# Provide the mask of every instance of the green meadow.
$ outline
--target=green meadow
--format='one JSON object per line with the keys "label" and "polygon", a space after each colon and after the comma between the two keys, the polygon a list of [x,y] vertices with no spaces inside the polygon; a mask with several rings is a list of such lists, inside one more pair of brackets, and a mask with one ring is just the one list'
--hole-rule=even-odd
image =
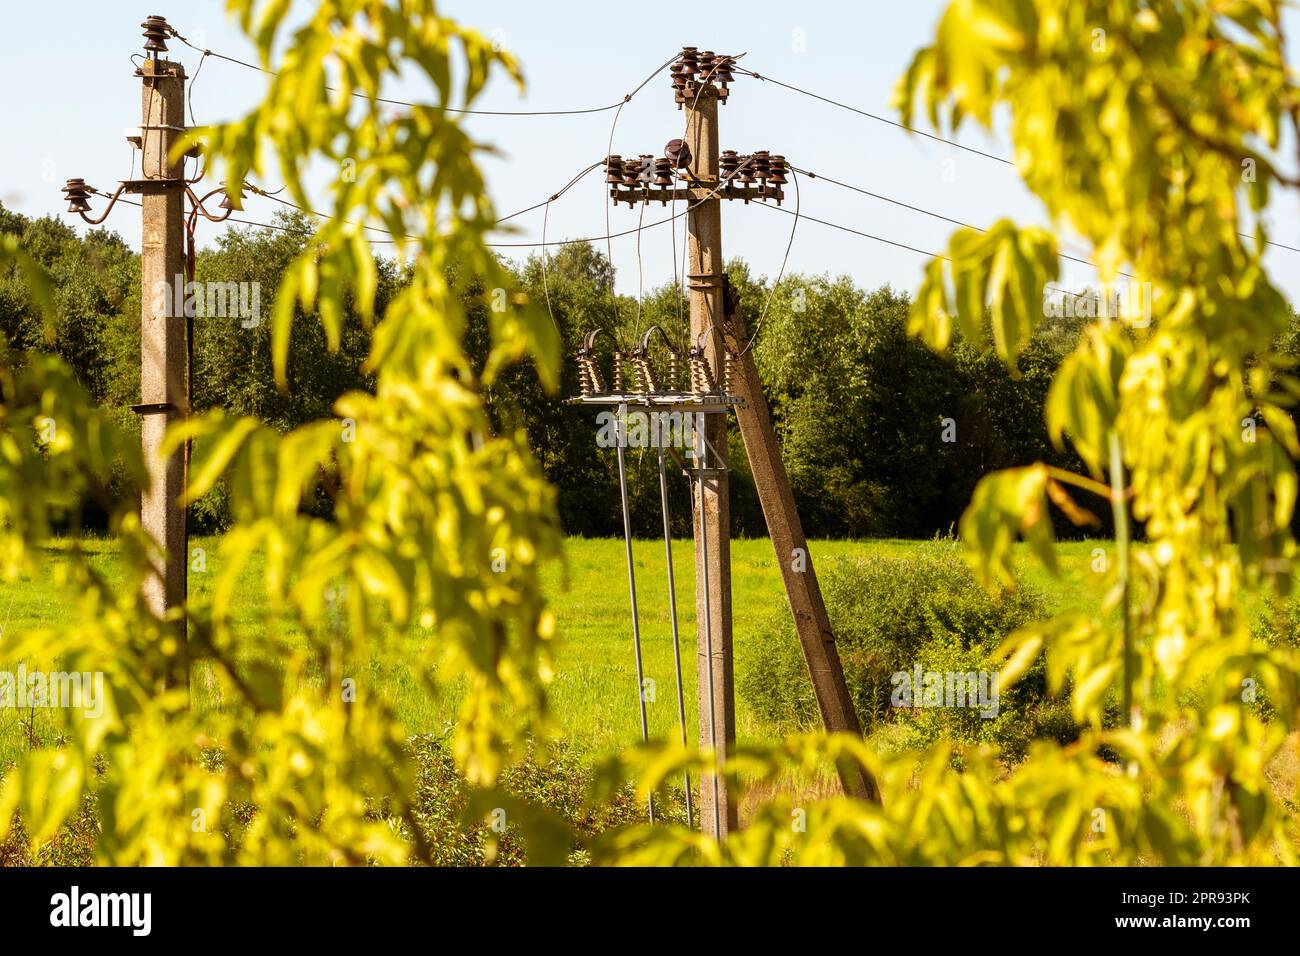
{"label": "green meadow", "polygon": [[[558,621],[556,667],[549,698],[561,733],[573,746],[593,757],[609,753],[637,740],[640,734],[629,597],[622,539],[568,538],[562,558],[543,568],[544,585]],[[647,707],[651,737],[671,737],[679,732],[665,556],[662,540],[634,541],[633,552],[638,591],[645,676],[654,681],[654,700]],[[732,542],[734,650],[738,680],[752,661],[757,635],[771,627],[774,616],[788,613],[775,557],[768,539],[739,539]],[[75,604],[58,579],[61,550],[56,542],[48,549],[41,576],[0,588],[0,653],[6,637],[26,629],[74,624]],[[1060,578],[1051,577],[1026,551],[1017,556],[1023,581],[1045,593],[1050,605],[1060,609],[1096,607],[1101,601],[1103,576],[1092,571],[1092,552],[1109,542],[1080,541],[1058,544]],[[402,669],[374,670],[357,681],[359,687],[393,699],[406,729],[412,733],[439,732],[455,717],[458,696],[454,687],[432,700]],[[692,738],[696,677],[694,578],[690,540],[673,542],[684,687]],[[816,541],[810,545],[815,567],[841,557],[904,554],[918,547],[919,541]],[[0,708],[0,765],[23,747],[31,715]],[[245,568],[238,592],[247,597],[241,612],[250,628],[261,614],[261,567],[256,561]],[[773,740],[779,733],[770,723],[749,712],[742,697],[736,702],[739,741]],[[210,588],[221,565],[220,539],[207,538],[194,541],[208,552],[208,572],[190,575],[191,589],[200,595]],[[121,578],[112,541],[87,541],[95,568],[111,582]],[[192,677],[196,703],[202,706],[220,705],[219,688],[201,663]],[[37,733],[51,732],[36,714]],[[3,666],[12,669],[18,662],[3,660]],[[431,638],[412,633],[412,641]]]}

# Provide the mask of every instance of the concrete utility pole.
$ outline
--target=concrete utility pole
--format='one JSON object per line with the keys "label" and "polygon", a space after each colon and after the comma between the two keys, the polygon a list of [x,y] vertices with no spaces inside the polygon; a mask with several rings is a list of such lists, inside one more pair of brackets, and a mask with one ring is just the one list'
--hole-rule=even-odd
{"label": "concrete utility pole", "polygon": [[[701,747],[712,747],[708,707],[712,701],[712,726],[718,747],[730,752],[735,742],[734,673],[732,633],[729,486],[727,472],[727,416],[723,414],[707,414],[705,434],[711,448],[706,451],[706,466],[695,486],[693,513],[696,561],[699,728]],[[706,83],[685,99],[686,143],[692,159],[688,169],[696,181],[699,197],[714,195],[697,203],[688,215],[689,289],[691,344],[703,346],[708,363],[721,371],[725,362],[720,332],[725,312],[725,275],[722,250],[721,200],[716,193],[719,177],[718,87]],[[738,827],[737,805],[724,780],[712,781],[706,777],[700,786],[700,820],[711,831],[716,816],[719,840]],[[718,796],[718,813],[713,808],[715,790]]]}
{"label": "concrete utility pole", "polygon": [[[735,409],[754,480],[823,722],[827,729],[861,735],[860,722],[850,696],[828,616],[772,424],[753,354],[748,348],[743,322],[738,312],[729,318],[723,330],[727,348],[737,356],[732,393],[742,400]],[[842,785],[849,796],[879,802],[878,786],[854,764],[838,768]]]}
{"label": "concrete utility pole", "polygon": [[[596,363],[593,332],[577,354],[582,394],[572,402],[679,410],[704,415],[707,445],[704,458],[681,466],[692,479],[696,571],[699,731],[702,748],[717,746],[724,760],[734,750],[735,724],[726,414],[734,408],[823,722],[828,730],[862,735],[772,424],[748,337],[722,267],[721,200],[781,202],[790,169],[784,156],[759,149],[748,155],[719,151],[718,106],[728,98],[735,58],[686,47],[672,69],[676,102],[685,110],[686,139],[669,141],[661,158],[645,155],[625,161],[613,153],[605,159],[606,179],[614,204],[688,201],[688,238],[691,341],[686,345],[691,384],[683,388],[677,380],[682,355],[670,347],[669,376],[660,380],[649,361],[650,332],[632,353],[615,352],[615,377],[609,389]],[[738,826],[736,802],[723,781],[704,778],[699,788],[703,830],[722,840]],[[859,799],[880,801],[878,784],[852,760],[837,766],[844,792]],[[630,356],[635,370],[631,389],[624,378],[624,360]]]}
{"label": "concrete utility pole", "polygon": [[[141,405],[134,407],[141,417],[142,451],[151,479],[141,498],[142,527],[165,552],[161,562],[144,582],[143,594],[151,612],[160,617],[185,604],[187,588],[187,533],[185,508],[179,502],[184,489],[186,460],[180,449],[164,459],[159,450],[168,425],[185,417],[189,411],[185,317],[174,305],[185,300],[185,290],[174,285],[184,282],[184,207],[185,185],[183,161],[169,162],[170,149],[185,127],[184,106],[185,73],[181,64],[158,58],[165,49],[166,21],[152,16],[144,22],[147,55],[138,72],[142,79],[141,180],[126,184],[126,191],[141,193],[142,223]],[[174,627],[182,661],[186,661],[186,627],[182,619]]]}

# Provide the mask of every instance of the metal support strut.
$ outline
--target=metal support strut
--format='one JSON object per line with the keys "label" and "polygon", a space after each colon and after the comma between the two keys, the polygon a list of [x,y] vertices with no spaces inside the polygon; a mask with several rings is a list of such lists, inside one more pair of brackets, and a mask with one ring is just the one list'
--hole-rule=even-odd
{"label": "metal support strut", "polygon": [[[710,578],[709,571],[707,522],[700,520],[699,526],[702,559],[698,562],[703,574],[704,615],[706,655],[711,670],[713,666],[714,652],[710,598]],[[694,493],[698,489],[698,505],[701,516],[704,512],[707,450],[711,446],[702,431],[699,435],[701,440],[698,453]],[[707,704],[709,715],[709,738],[715,761],[719,760],[714,682],[711,678],[707,683]],[[720,796],[717,767],[710,776],[712,795],[713,834],[720,836],[723,832],[721,825]]]}
{"label": "metal support strut", "polygon": [[[682,746],[687,746],[687,735],[676,601],[673,558],[672,553],[664,450],[660,446],[658,457],[659,477],[667,570],[669,603],[672,634],[680,734]],[[689,769],[684,772],[684,791],[688,827],[693,828],[693,811]]]}
{"label": "metal support strut", "polygon": [[[627,426],[627,405],[622,403],[619,407],[619,417],[621,433],[617,442],[617,454],[620,491],[625,537],[626,558],[631,606],[638,700],[643,744],[648,741],[648,730],[637,600],[633,560],[629,502],[626,474],[624,445]],[[649,798],[649,820],[652,825],[655,821],[654,796],[652,792]]]}

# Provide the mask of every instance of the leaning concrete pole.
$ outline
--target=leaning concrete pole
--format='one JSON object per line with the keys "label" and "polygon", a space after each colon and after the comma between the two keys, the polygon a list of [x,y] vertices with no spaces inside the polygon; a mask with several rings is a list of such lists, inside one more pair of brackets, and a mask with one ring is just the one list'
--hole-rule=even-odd
{"label": "leaning concrete pole", "polygon": [[[705,434],[711,447],[707,453],[707,466],[697,479],[693,511],[696,558],[699,725],[701,747],[712,747],[711,729],[720,751],[730,751],[735,741],[734,670],[732,636],[729,495],[727,471],[727,415],[709,414]],[[711,197],[694,205],[688,216],[689,281],[691,345],[703,345],[709,365],[720,374],[725,362],[720,331],[724,321],[725,278],[721,237],[721,201],[714,190]],[[691,155],[690,171],[697,182],[714,189],[719,178],[718,90],[711,84],[703,84],[698,93],[685,97],[686,139]],[[723,780],[717,780],[717,814],[714,810],[715,781],[705,776],[700,785],[700,817],[704,829],[722,840],[738,826],[736,801]]]}
{"label": "leaning concrete pole", "polygon": [[[184,302],[184,175],[182,161],[169,162],[169,150],[184,128],[184,71],[182,65],[158,58],[166,48],[159,32],[160,17],[151,17],[145,22],[147,56],[139,70],[142,80],[142,180],[138,185],[142,203],[141,405],[136,407],[141,416],[142,450],[150,481],[142,495],[141,516],[143,527],[164,552],[143,584],[143,595],[152,614],[162,617],[185,604],[187,541],[184,507],[178,503],[184,489],[185,463],[181,450],[165,457],[159,452],[166,428],[189,413],[184,311],[175,306]],[[186,626],[179,617],[174,625],[175,653],[186,662]],[[178,673],[188,674],[183,665]]]}

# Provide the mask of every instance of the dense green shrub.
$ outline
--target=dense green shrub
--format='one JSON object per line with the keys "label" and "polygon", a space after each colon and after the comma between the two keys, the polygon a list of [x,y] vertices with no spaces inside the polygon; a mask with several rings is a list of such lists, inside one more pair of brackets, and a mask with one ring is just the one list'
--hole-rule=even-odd
{"label": "dense green shrub", "polygon": [[[1008,632],[1048,614],[1042,594],[1025,584],[1010,592],[992,596],[977,582],[955,541],[935,540],[914,554],[843,559],[827,564],[821,583],[850,691],[866,733],[889,729],[888,739],[919,745],[944,735],[969,740],[996,740],[1014,756],[1035,736],[1072,737],[1075,730],[1066,705],[1046,699],[1041,664],[1014,688],[999,694],[997,715],[985,719],[977,708],[895,707],[895,674],[922,672],[996,672],[997,666],[989,657]],[[811,686],[788,609],[783,600],[742,659],[738,687],[747,704],[765,718],[790,727],[814,727],[819,719]]]}
{"label": "dense green shrub", "polygon": [[[526,861],[525,848],[517,830],[507,826],[496,840],[486,820],[467,819],[470,795],[444,741],[436,735],[420,735],[410,740],[419,771],[413,816],[437,866],[523,865]],[[568,859],[572,865],[588,862],[581,841],[608,828],[646,820],[646,807],[634,799],[629,787],[619,792],[611,802],[594,806],[588,800],[593,771],[576,750],[556,742],[543,762],[533,754],[504,771],[498,787],[511,797],[528,800],[557,814],[574,832],[578,841],[572,846]],[[684,818],[684,808],[670,801],[666,806],[662,800],[655,805],[662,815],[673,819]]]}
{"label": "dense green shrub", "polygon": [[[507,825],[499,836],[491,831],[488,820],[474,818],[470,809],[470,792],[443,737],[435,734],[412,736],[408,742],[419,772],[412,817],[437,866],[524,865],[528,859],[519,828]],[[534,751],[502,773],[498,788],[507,797],[529,801],[556,814],[576,837],[566,858],[572,866],[589,862],[583,842],[607,829],[647,820],[646,808],[627,787],[617,792],[611,800],[597,804],[589,801],[593,769],[578,751],[557,741],[542,760]],[[93,866],[98,826],[94,790],[77,811],[33,856],[21,815],[5,840],[0,842],[0,866]],[[659,795],[655,805],[660,818],[684,823],[685,811],[680,791]],[[237,807],[233,818],[220,823],[232,845],[237,847],[255,808]],[[388,808],[375,806],[375,818],[387,818]],[[393,825],[405,829],[410,821],[393,820]]]}

